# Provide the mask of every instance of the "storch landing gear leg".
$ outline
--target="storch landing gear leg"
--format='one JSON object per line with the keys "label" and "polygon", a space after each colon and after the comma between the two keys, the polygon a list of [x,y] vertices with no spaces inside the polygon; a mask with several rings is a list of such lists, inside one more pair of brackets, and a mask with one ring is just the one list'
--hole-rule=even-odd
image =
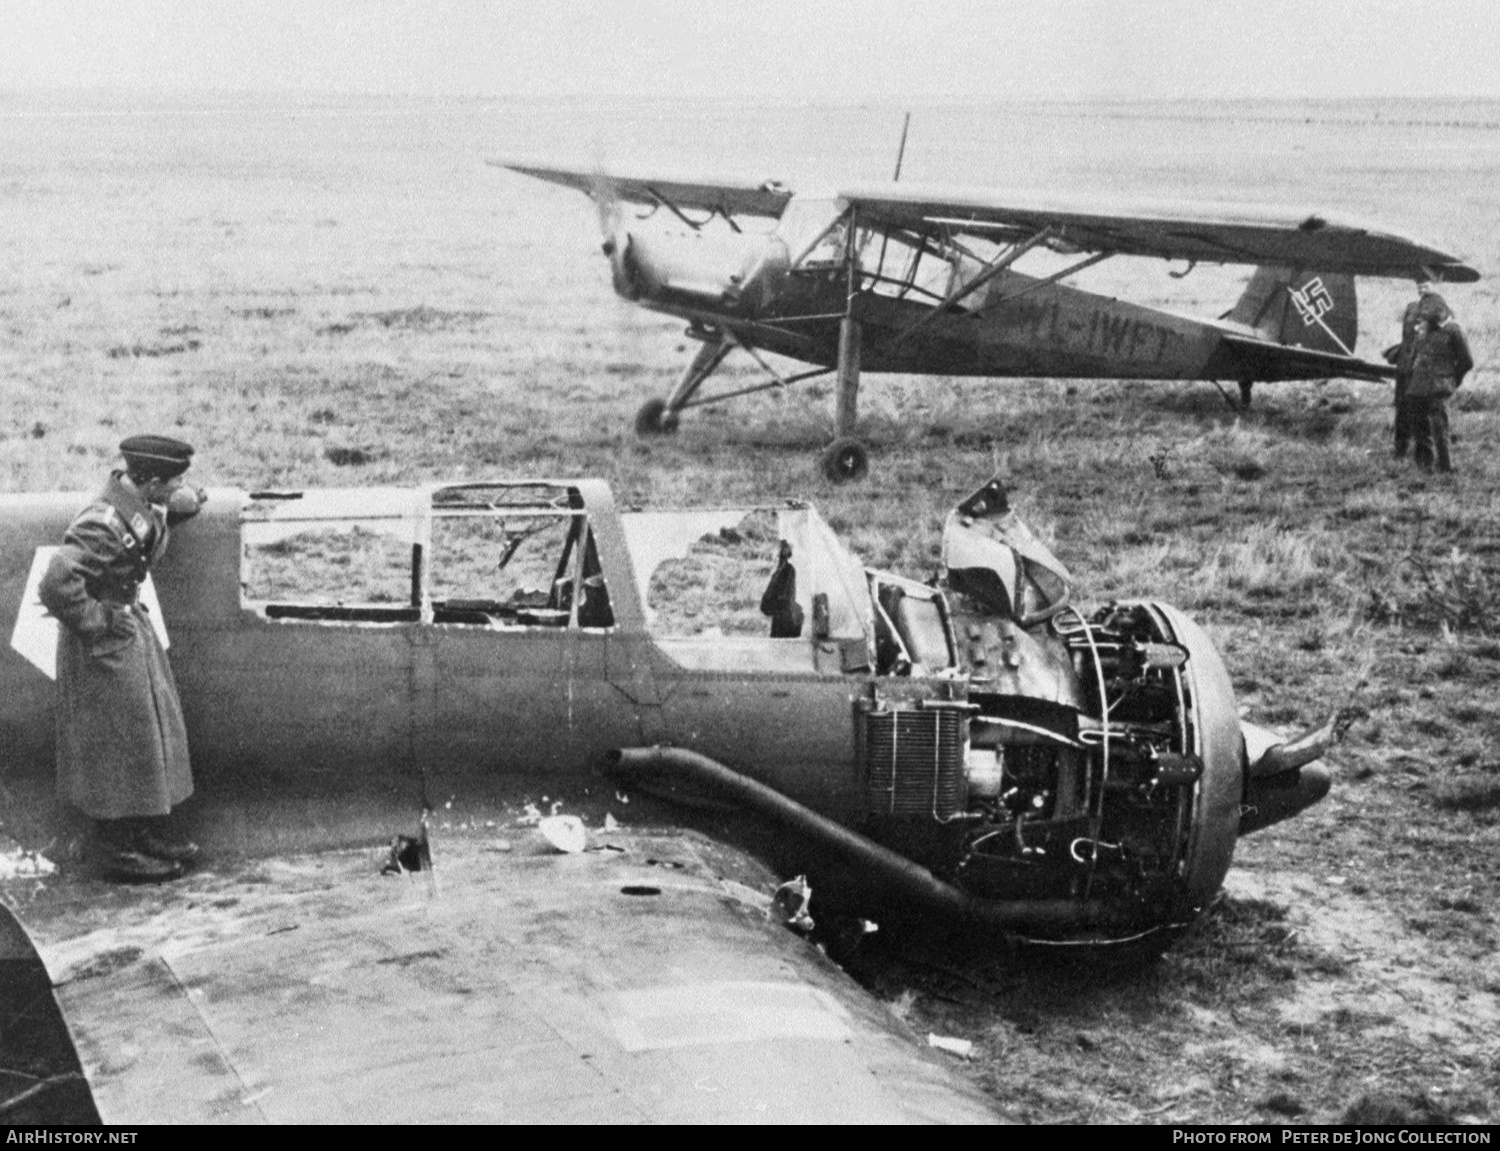
{"label": "storch landing gear leg", "polygon": [[835,417],[835,439],[823,452],[821,462],[825,477],[836,483],[856,481],[868,474],[869,458],[867,447],[853,435],[857,420],[857,398],[860,379],[860,364],[862,329],[859,321],[846,315],[841,322]]}
{"label": "storch landing gear leg", "polygon": [[723,332],[715,340],[704,343],[696,354],[676,386],[666,399],[654,398],[646,402],[638,411],[634,428],[639,436],[669,434],[677,431],[680,412],[696,392],[699,387],[717,368],[737,343],[728,332]]}
{"label": "storch landing gear leg", "polygon": [[1243,410],[1249,410],[1251,405],[1253,386],[1255,381],[1252,379],[1239,380],[1239,386],[1241,402],[1241,406]]}

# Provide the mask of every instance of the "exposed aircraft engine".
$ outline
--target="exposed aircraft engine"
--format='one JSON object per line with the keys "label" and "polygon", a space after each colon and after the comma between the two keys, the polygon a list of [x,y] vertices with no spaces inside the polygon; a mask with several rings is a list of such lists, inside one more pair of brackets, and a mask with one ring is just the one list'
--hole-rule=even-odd
{"label": "exposed aircraft engine", "polygon": [[[1319,768],[1299,775],[1333,740],[1330,727],[1288,744],[1262,745],[1251,764],[1229,676],[1209,636],[1179,610],[1161,602],[1135,601],[1082,610],[1068,603],[1069,574],[1010,511],[999,483],[990,483],[951,515],[944,540],[960,684],[950,698],[913,698],[901,679],[876,680],[863,710],[861,750],[870,836],[926,863],[937,874],[972,895],[993,899],[1059,901],[1078,910],[1057,923],[1069,932],[1090,928],[1098,908],[1109,907],[1110,935],[1125,926],[1186,924],[1212,897],[1227,870],[1243,812],[1248,831],[1293,815],[1325,795],[1329,777]],[[1273,771],[1289,801],[1277,809],[1248,802],[1260,773]],[[1295,762],[1280,755],[1294,745],[1302,750]]]}
{"label": "exposed aircraft engine", "polygon": [[[871,836],[923,860],[944,878],[977,897],[1078,902],[1078,928],[1089,926],[1085,905],[1111,906],[1114,927],[1133,919],[1143,926],[1186,922],[1218,888],[1233,849],[1244,782],[1244,744],[1227,675],[1203,632],[1166,604],[1115,604],[1084,614],[1068,610],[1027,631],[1010,622],[955,611],[960,634],[970,635],[967,697],[957,701],[893,700],[878,688],[864,724]],[[1040,695],[1011,691],[1026,679],[1058,689]],[[1003,671],[992,678],[982,673],[991,663]]]}
{"label": "exposed aircraft engine", "polygon": [[[1236,837],[1293,815],[1326,794],[1329,775],[1314,763],[1334,740],[1332,724],[1291,740],[1241,723],[1229,675],[1210,637],[1179,609],[1146,599],[1081,609],[1071,603],[1072,576],[1010,509],[1002,484],[992,480],[952,512],[944,528],[945,579],[937,587],[866,568],[864,610],[819,591],[810,600],[816,647],[854,676],[852,773],[839,800],[807,803],[812,778],[791,766],[742,772],[697,749],[661,746],[618,752],[613,770],[638,784],[670,777],[679,796],[706,791],[797,831],[807,847],[794,861],[831,900],[877,918],[945,918],[1029,938],[1076,942],[1118,942],[1184,927],[1213,899],[1229,866]],[[819,588],[851,587],[820,559],[808,510],[782,517],[777,533]],[[858,640],[850,633],[862,617],[870,627]],[[691,533],[722,527],[706,517]]]}

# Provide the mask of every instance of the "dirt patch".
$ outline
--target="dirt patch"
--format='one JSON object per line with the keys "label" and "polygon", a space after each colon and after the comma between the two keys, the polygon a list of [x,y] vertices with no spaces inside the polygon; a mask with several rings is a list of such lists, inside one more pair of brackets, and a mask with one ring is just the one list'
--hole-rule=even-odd
{"label": "dirt patch", "polygon": [[144,343],[139,342],[128,345],[114,345],[107,350],[106,354],[110,359],[133,358],[153,358],[177,355],[195,351],[201,346],[201,340],[190,338],[166,342]]}
{"label": "dirt patch", "polygon": [[1010,1117],[1025,1122],[1215,1123],[1492,1122],[1500,1109],[1500,961],[1495,948],[1495,918],[1483,902],[1428,882],[1384,892],[1357,877],[1360,869],[1322,867],[1315,872],[1285,865],[1285,852],[1251,838],[1215,907],[1159,958],[1074,950],[979,954],[872,943],[851,966],[871,989],[918,1030],[973,1040],[975,1054],[965,1065]]}

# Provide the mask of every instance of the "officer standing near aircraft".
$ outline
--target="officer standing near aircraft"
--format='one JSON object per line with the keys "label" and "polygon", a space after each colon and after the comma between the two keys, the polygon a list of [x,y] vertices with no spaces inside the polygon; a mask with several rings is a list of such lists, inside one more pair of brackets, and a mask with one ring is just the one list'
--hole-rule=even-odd
{"label": "officer standing near aircraft", "polygon": [[1410,354],[1410,377],[1408,387],[1414,444],[1414,462],[1425,471],[1452,472],[1447,400],[1461,385],[1466,374],[1473,366],[1473,358],[1463,331],[1444,304],[1429,297],[1420,306]]}
{"label": "officer standing near aircraft", "polygon": [[1407,305],[1403,314],[1401,342],[1384,353],[1386,360],[1396,366],[1394,405],[1394,456],[1404,458],[1413,436],[1414,428],[1413,406],[1408,394],[1411,371],[1411,359],[1419,317],[1424,304],[1434,310],[1440,308],[1445,318],[1450,317],[1452,313],[1443,296],[1438,293],[1434,275],[1424,267],[1416,281],[1418,297]]}
{"label": "officer standing near aircraft", "polygon": [[182,486],[193,451],[191,445],[165,436],[131,436],[119,444],[126,468],[113,472],[100,495],[75,517],[40,584],[41,602],[60,623],[57,665],[57,783],[59,796],[96,821],[93,849],[104,876],[123,882],[158,882],[179,877],[198,854],[197,845],[170,836],[164,818],[193,792],[186,731],[171,667],[139,593],[150,567],[166,548],[169,524],[197,513],[205,495]]}

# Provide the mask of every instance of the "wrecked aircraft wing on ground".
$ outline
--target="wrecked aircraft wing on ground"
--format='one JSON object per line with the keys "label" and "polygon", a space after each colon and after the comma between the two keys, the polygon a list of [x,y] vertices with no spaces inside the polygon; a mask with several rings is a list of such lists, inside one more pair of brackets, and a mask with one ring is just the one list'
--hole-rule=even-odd
{"label": "wrecked aircraft wing on ground", "polygon": [[597,836],[594,849],[571,855],[548,850],[537,831],[506,823],[504,852],[493,834],[452,833],[434,845],[434,867],[415,875],[381,876],[365,850],[278,857],[196,874],[167,889],[75,887],[45,894],[24,911],[68,1020],[99,1116],[108,1124],[175,1123],[983,1123],[996,1121],[995,1109],[939,1055],[920,1048],[888,1011],[821,955],[770,917],[763,874],[736,870],[745,860],[694,834],[617,831]]}
{"label": "wrecked aircraft wing on ground", "polygon": [[[864,568],[810,505],[664,512],[618,510],[601,480],[527,480],[384,489],[214,493],[203,513],[182,527],[154,577],[191,738],[198,792],[184,809],[196,835],[220,857],[282,855],[388,840],[395,815],[414,825],[422,811],[471,812],[520,786],[586,783],[603,764],[619,787],[731,805],[771,822],[783,854],[839,910],[884,921],[914,920],[1055,943],[1165,942],[1210,902],[1227,872],[1236,837],[1297,813],[1327,792],[1328,773],[1314,762],[1333,740],[1332,725],[1288,741],[1240,722],[1229,676],[1206,633],[1176,608],[1150,600],[1077,608],[1070,574],[1014,514],[998,481],[985,485],[950,514],[944,530],[944,588]],[[242,982],[314,1012],[306,1043],[323,1046],[331,1091],[350,1074],[348,1021],[366,1009],[328,992],[332,958],[350,937],[368,941],[370,973],[428,956],[452,979],[538,938],[471,931],[504,886],[548,885],[552,865],[514,869],[464,847],[462,876],[419,910],[447,942],[431,947],[341,886],[334,862],[312,900],[319,914],[288,919],[315,950],[286,971],[264,941],[275,927],[244,888],[218,894],[247,911],[165,929],[194,886],[102,897],[99,907],[35,913],[49,968],[100,1069],[117,1066],[128,1037],[77,973],[159,984],[191,1001],[239,1082],[239,1107],[272,1049],[238,1000],[215,1016],[207,951],[175,962],[195,946],[223,945],[246,964]],[[26,813],[10,826],[40,844],[61,816],[48,808],[52,686],[45,673],[48,622],[24,592],[39,549],[53,545],[86,495],[1,496],[0,623],[13,643],[0,657],[4,784]],[[121,902],[146,906],[135,942],[100,932]],[[660,984],[601,974],[611,996],[703,982],[689,972]],[[594,861],[600,892],[652,886]],[[582,903],[553,909],[552,921],[600,916]],[[610,944],[654,955],[648,932]],[[629,915],[651,918],[665,903],[634,899]],[[705,1014],[720,1013],[722,989],[702,991]],[[497,984],[481,990],[475,1004],[522,990]]]}

